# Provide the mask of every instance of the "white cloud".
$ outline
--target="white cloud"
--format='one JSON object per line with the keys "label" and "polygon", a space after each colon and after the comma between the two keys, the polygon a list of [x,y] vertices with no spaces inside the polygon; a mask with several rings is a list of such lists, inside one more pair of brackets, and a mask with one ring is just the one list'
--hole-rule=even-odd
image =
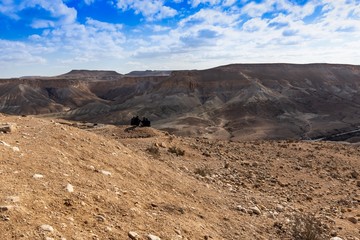
{"label": "white cloud", "polygon": [[201,4],[206,4],[215,5],[220,3],[222,1],[220,0],[188,0],[188,3],[192,5],[194,7],[196,7]]}
{"label": "white cloud", "polygon": [[[243,9],[233,8],[229,12],[217,7],[212,9],[204,8],[181,20],[176,28],[172,29],[169,33],[158,33],[145,42],[138,42],[138,46],[134,53],[138,61],[149,67],[149,62],[142,60],[151,57],[152,60],[150,66],[157,64],[170,69],[188,68],[195,66],[200,68],[235,62],[296,62],[300,63],[315,62],[328,62],[353,63],[357,59],[356,63],[360,64],[359,53],[355,53],[354,49],[360,48],[360,21],[356,16],[360,2],[342,0],[338,1],[318,0],[310,1],[302,7],[287,0],[280,0],[274,1],[266,0],[259,4],[248,2]],[[326,6],[318,17],[310,18],[322,5]],[[272,18],[264,18],[263,14],[272,14]],[[242,18],[246,15],[252,18]],[[213,4],[217,4],[214,0]]]}
{"label": "white cloud", "polygon": [[149,0],[145,1],[141,0],[117,0],[117,2],[116,6],[123,11],[126,11],[130,9],[134,10],[135,13],[143,15],[146,19],[151,21],[155,20],[159,20],[175,16],[178,12],[176,10],[167,6],[165,6],[164,0]]}
{"label": "white cloud", "polygon": [[24,42],[14,41],[0,40],[0,63],[2,67],[7,66],[15,66],[13,65],[19,66],[29,64],[41,64],[46,62],[45,58],[41,57],[42,56],[35,54],[39,50],[36,46],[32,46],[28,44],[22,43]]}
{"label": "white cloud", "polygon": [[9,17],[18,21],[19,17],[17,14],[17,6],[14,2],[13,0],[2,0],[0,3],[0,13]]}
{"label": "white cloud", "polygon": [[84,2],[86,5],[90,5],[94,3],[96,1],[94,0],[84,0]]}
{"label": "white cloud", "polygon": [[213,6],[217,5],[227,7],[234,5],[236,2],[236,0],[188,0],[188,4],[189,4],[193,7],[198,7],[200,5],[206,5]]}
{"label": "white cloud", "polygon": [[190,16],[180,21],[179,24],[180,27],[188,27],[205,24],[212,26],[214,25],[227,26],[232,26],[236,25],[239,20],[240,15],[223,12],[219,10],[211,9],[201,9],[201,10]]}
{"label": "white cloud", "polygon": [[39,28],[52,27],[56,25],[70,24],[76,21],[77,16],[77,12],[74,8],[70,8],[61,0],[54,0],[50,1],[46,0],[26,0],[18,2],[13,0],[2,0],[0,3],[0,13],[1,13],[11,18],[18,20],[20,19],[19,13],[26,9],[33,9],[40,8],[46,11],[48,11],[53,18],[52,20],[46,19],[41,19],[37,18],[31,25],[35,28]]}
{"label": "white cloud", "polygon": [[20,5],[20,10],[27,8],[33,8],[40,7],[45,10],[49,12],[51,16],[55,18],[55,22],[57,22],[57,25],[70,24],[75,22],[77,17],[77,12],[74,8],[70,8],[66,5],[64,4],[62,0],[54,0],[50,1],[46,0],[24,0]]}

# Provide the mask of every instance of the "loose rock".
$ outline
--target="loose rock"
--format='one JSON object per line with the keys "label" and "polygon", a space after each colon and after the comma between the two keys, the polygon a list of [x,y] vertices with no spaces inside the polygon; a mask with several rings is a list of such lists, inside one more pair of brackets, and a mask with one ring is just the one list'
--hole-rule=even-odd
{"label": "loose rock", "polygon": [[103,170],[102,170],[99,172],[105,175],[110,176],[112,175],[111,172]]}
{"label": "loose rock", "polygon": [[130,231],[128,234],[129,238],[133,240],[135,240],[139,239],[139,235],[135,232],[134,231]]}
{"label": "loose rock", "polygon": [[354,217],[349,217],[348,220],[354,224],[357,224],[358,222],[358,220]]}
{"label": "loose rock", "polygon": [[0,124],[0,132],[6,133],[10,133],[15,131],[16,127],[16,124],[13,124],[7,123],[5,124]]}
{"label": "loose rock", "polygon": [[245,208],[240,205],[236,206],[236,209],[239,211],[246,213],[246,208]]}
{"label": "loose rock", "polygon": [[276,204],[276,211],[279,212],[284,212],[284,207],[282,205],[278,204],[277,206]]}
{"label": "loose rock", "polygon": [[259,208],[255,206],[253,207],[248,208],[254,213],[258,215],[261,215],[261,212]]}
{"label": "loose rock", "polygon": [[39,174],[34,174],[32,177],[35,179],[40,179],[44,177],[43,175]]}
{"label": "loose rock", "polygon": [[39,228],[44,231],[50,232],[54,232],[54,228],[52,226],[45,224],[44,224],[39,227]]}
{"label": "loose rock", "polygon": [[73,184],[72,186],[69,182],[66,187],[66,190],[71,193],[75,191],[74,190]]}
{"label": "loose rock", "polygon": [[0,212],[4,212],[9,210],[11,208],[8,206],[0,206]]}
{"label": "loose rock", "polygon": [[161,240],[159,237],[151,234],[147,235],[148,240]]}

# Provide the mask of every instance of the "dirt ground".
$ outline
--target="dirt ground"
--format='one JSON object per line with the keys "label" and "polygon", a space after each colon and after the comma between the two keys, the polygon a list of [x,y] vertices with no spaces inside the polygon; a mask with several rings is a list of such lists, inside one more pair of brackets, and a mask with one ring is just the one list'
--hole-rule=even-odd
{"label": "dirt ground", "polygon": [[[95,125],[29,117],[6,116],[0,114],[0,125],[8,124],[12,127],[10,132],[0,134],[0,239],[77,239],[195,239],[293,239],[307,232],[315,232],[317,239],[329,239],[336,236],[344,240],[360,240],[360,146],[355,144],[323,142],[287,141],[263,141],[241,142],[212,140],[201,138],[178,137],[152,128],[135,128],[128,126]],[[300,228],[302,223],[309,223],[305,229]]]}

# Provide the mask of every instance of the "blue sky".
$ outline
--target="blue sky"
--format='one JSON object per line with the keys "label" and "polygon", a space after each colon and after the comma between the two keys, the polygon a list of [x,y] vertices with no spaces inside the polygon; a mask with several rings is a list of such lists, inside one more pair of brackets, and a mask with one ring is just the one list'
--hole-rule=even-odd
{"label": "blue sky", "polygon": [[360,64],[360,0],[172,0],[15,0],[0,0],[0,77],[14,77],[32,75],[56,75],[75,69],[96,69],[115,70],[121,73],[126,73],[133,70],[153,70],[202,69],[232,63],[257,63],[272,62],[309,63],[315,62]]}

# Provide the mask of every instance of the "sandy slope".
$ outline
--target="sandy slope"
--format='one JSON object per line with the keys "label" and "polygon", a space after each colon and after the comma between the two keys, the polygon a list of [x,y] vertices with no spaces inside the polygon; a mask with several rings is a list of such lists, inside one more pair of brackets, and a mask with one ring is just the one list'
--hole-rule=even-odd
{"label": "sandy slope", "polygon": [[[164,239],[292,239],[291,225],[296,214],[314,213],[322,223],[325,239],[329,239],[331,234],[348,240],[360,238],[359,223],[351,223],[360,220],[360,182],[360,146],[337,143],[316,143],[281,141],[242,142],[214,141],[198,138],[181,138],[150,128],[136,128],[99,125],[94,127],[57,120],[47,120],[28,117],[12,117],[0,115],[0,123],[16,123],[16,131],[0,135],[0,239],[128,239],[128,231],[136,231],[144,240],[149,233]],[[186,152],[183,156],[169,152],[169,148],[175,147]],[[252,210],[256,206],[260,211]]]}

